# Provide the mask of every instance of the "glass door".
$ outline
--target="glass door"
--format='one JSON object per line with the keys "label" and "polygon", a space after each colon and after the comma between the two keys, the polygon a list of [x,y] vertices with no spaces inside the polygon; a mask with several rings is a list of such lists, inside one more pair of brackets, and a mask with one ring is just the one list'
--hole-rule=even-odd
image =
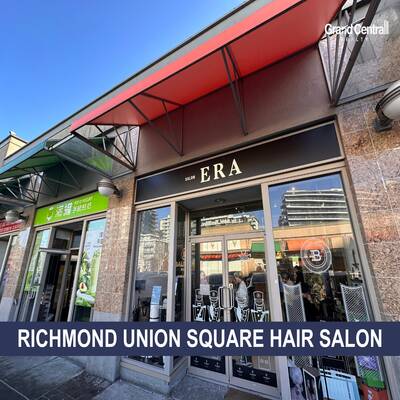
{"label": "glass door", "polygon": [[61,313],[64,302],[64,293],[67,276],[70,269],[70,252],[67,250],[40,249],[40,251],[47,255],[49,260],[47,266],[39,303],[37,305],[34,309],[33,315],[35,316],[34,320],[46,322],[55,321],[61,321]]}
{"label": "glass door", "polygon": [[20,321],[60,321],[63,310],[64,299],[63,299],[66,281],[69,273],[70,265],[70,253],[71,231],[60,228],[49,228],[48,230],[37,231],[25,279],[17,320]]}
{"label": "glass door", "polygon": [[[232,288],[233,306],[229,313],[229,321],[237,323],[250,322],[268,323],[271,319],[270,297],[268,292],[267,279],[267,269],[264,237],[257,234],[235,235],[225,237],[226,257],[225,266],[229,279],[229,283]],[[278,396],[277,381],[277,376],[274,358],[269,356],[242,355],[229,357],[229,379],[232,384],[272,396]]]}
{"label": "glass door", "polygon": [[[191,321],[198,322],[211,322],[216,323],[224,321],[237,323],[250,322],[268,323],[271,319],[270,312],[270,301],[267,285],[267,269],[264,242],[264,237],[258,233],[249,233],[212,237],[198,237],[190,239],[191,285]],[[219,356],[209,357],[194,356],[190,360],[191,371],[199,375],[208,377],[252,390],[264,393],[273,397],[278,396],[277,377],[274,358],[266,356],[239,355],[232,357]]]}
{"label": "glass door", "polygon": [[46,264],[46,254],[39,249],[48,247],[50,240],[51,232],[50,228],[45,230],[39,231],[36,234],[35,240],[26,275],[17,319],[19,321],[28,321],[32,320],[32,313],[37,298],[40,291],[40,284],[41,286],[43,272]]}
{"label": "glass door", "polygon": [[[229,289],[226,269],[224,259],[224,240],[222,236],[215,238],[198,238],[191,240],[190,245],[191,275],[191,298],[190,305],[191,321],[196,322],[210,322],[217,323],[223,321],[230,320],[227,312],[228,304],[225,303],[229,298]],[[222,356],[195,356],[190,359],[191,368],[197,375],[208,376],[221,381],[227,381],[227,372],[226,357]]]}

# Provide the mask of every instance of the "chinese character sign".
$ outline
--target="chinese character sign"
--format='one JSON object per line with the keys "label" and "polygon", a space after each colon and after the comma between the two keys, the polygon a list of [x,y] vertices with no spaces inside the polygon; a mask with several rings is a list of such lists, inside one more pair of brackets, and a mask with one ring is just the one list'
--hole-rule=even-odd
{"label": "chinese character sign", "polygon": [[108,210],[108,198],[99,194],[98,191],[90,194],[85,195],[48,206],[39,208],[36,213],[34,223],[35,226],[47,224],[84,216]]}

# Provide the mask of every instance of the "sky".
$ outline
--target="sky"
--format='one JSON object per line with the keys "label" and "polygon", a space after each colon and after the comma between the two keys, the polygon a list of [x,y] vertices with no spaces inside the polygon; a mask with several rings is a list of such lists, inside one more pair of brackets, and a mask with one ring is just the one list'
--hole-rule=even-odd
{"label": "sky", "polygon": [[153,61],[239,5],[243,0],[101,0],[0,0],[0,139],[5,138],[10,130],[15,131],[20,138],[30,141]]}

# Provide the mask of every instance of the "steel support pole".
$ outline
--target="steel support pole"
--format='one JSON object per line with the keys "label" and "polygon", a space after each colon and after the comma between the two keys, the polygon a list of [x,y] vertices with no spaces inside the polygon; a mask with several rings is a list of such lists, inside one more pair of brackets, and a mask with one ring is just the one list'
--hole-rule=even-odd
{"label": "steel support pole", "polygon": [[[240,96],[240,92],[238,86],[235,86],[235,81],[237,84],[239,77],[238,75],[234,81],[232,78],[227,59],[225,52],[227,52],[230,56],[229,49],[228,51],[225,47],[220,50],[222,55],[224,64],[228,78],[231,90],[234,100],[237,111],[239,115],[240,123],[242,132],[244,135],[248,135],[245,114],[242,102]],[[230,55],[231,61],[234,70],[238,74],[235,68],[235,65]]]}
{"label": "steel support pole", "polygon": [[[366,33],[361,31],[357,38],[356,43],[351,53],[349,60],[343,73],[343,75],[338,85],[337,90],[333,94],[332,103],[336,106],[339,101],[349,77],[359,53],[359,52],[366,37]],[[373,19],[380,4],[381,0],[371,0],[371,2],[366,15],[362,24],[363,27],[367,27],[371,25]]]}

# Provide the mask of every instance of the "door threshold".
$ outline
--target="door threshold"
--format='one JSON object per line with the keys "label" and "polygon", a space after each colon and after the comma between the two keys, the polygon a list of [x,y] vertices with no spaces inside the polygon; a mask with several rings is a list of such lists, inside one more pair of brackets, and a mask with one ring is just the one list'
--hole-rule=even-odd
{"label": "door threshold", "polygon": [[243,388],[238,388],[234,386],[229,386],[228,391],[224,397],[224,400],[262,400],[260,399],[267,400],[276,400],[269,397],[265,397],[262,394],[250,391]]}

